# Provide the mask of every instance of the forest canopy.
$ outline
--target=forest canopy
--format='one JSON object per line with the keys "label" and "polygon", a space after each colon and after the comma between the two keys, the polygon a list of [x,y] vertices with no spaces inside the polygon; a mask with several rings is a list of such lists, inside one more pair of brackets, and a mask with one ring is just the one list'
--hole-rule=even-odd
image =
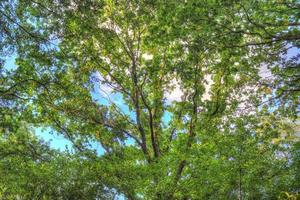
{"label": "forest canopy", "polygon": [[[148,199],[191,199],[298,199],[300,195],[300,59],[300,4],[298,0],[253,0],[231,1],[203,0],[167,1],[153,0],[1,0],[0,8],[0,199],[127,199],[131,200]],[[36,134],[40,128],[64,137],[72,146],[59,151],[42,138],[44,133]]]}

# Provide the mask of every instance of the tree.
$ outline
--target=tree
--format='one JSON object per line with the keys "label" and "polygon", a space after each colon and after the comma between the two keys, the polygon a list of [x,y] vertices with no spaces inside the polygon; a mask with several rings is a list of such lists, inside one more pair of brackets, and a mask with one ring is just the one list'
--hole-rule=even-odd
{"label": "tree", "polygon": [[[299,41],[299,2],[295,1],[284,2],[278,1],[259,2],[249,1],[236,2],[194,1],[183,2],[141,1],[33,1],[21,0],[7,3],[15,8],[16,14],[11,16],[8,10],[1,10],[2,16],[14,28],[26,35],[18,40],[16,47],[18,54],[17,62],[18,68],[10,75],[5,94],[14,94],[23,107],[22,115],[27,117],[28,122],[52,127],[71,141],[79,154],[98,167],[102,183],[107,187],[125,195],[129,199],[214,199],[235,198],[242,199],[275,198],[283,192],[298,192],[299,188],[292,184],[297,173],[289,166],[293,132],[282,118],[298,117],[298,107],[299,93],[296,74],[288,69],[290,60],[274,67],[281,60],[289,47],[297,48]],[[263,64],[272,68],[274,80],[267,82],[258,74]],[[105,149],[105,154],[99,157],[87,148],[90,141],[96,141]],[[109,90],[98,92],[101,101],[96,102],[91,93],[104,88]],[[176,90],[180,96],[175,102],[167,96]],[[117,95],[122,101],[121,105],[111,99],[111,95]],[[298,61],[295,57],[292,70],[298,71]],[[282,139],[284,133],[287,139]]]}

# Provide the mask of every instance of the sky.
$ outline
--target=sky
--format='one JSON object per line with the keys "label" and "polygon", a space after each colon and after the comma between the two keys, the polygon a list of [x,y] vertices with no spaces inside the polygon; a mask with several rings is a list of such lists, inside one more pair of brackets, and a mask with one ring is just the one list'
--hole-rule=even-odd
{"label": "sky", "polygon": [[[124,113],[130,116],[134,121],[135,117],[134,112],[130,112],[128,106],[124,102],[121,95],[117,94],[111,93],[112,91],[109,87],[98,82],[99,83],[95,83],[95,87],[93,91],[90,92],[93,100],[101,105],[109,105],[110,101],[114,102],[122,111]],[[34,127],[34,130],[37,137],[49,143],[51,148],[63,151],[67,149],[72,151],[72,143],[61,134],[55,131],[49,127]],[[16,55],[14,54],[5,59],[4,69],[9,70],[15,70],[17,67],[15,63]],[[90,142],[91,147],[89,148],[96,150],[98,155],[104,155],[104,150],[98,142]],[[168,123],[171,118],[170,113],[166,112],[163,117],[163,122]],[[129,138],[126,142],[127,145],[133,145],[135,141]],[[100,73],[94,73],[100,81],[101,80]],[[174,93],[169,95],[173,95],[171,98],[175,98]]]}
{"label": "sky", "polygon": [[[96,82],[94,90],[90,92],[93,100],[101,105],[109,105],[110,101],[116,104],[120,108],[123,113],[129,115],[135,121],[135,113],[130,111],[128,107],[124,102],[121,94],[116,93],[112,93],[112,91],[110,87],[99,82]],[[49,127],[34,127],[34,131],[37,137],[49,143],[51,148],[63,151],[67,149],[72,151],[72,143],[61,134],[57,132]],[[9,70],[15,70],[17,67],[15,63],[16,55],[14,54],[5,59],[4,69]],[[176,100],[180,100],[182,93],[180,89],[176,86],[175,90],[171,93],[167,94],[167,102],[171,102]],[[91,147],[89,148],[96,150],[98,155],[104,155],[104,150],[98,142],[91,142]],[[171,120],[171,116],[169,112],[166,111],[163,116],[163,122],[166,124]],[[134,140],[129,138],[126,142],[127,145],[134,145]],[[101,75],[97,72],[93,75],[95,75],[98,80],[102,80]],[[178,84],[175,81],[174,84]]]}
{"label": "sky", "polygon": [[[93,100],[98,103],[102,105],[109,105],[110,101],[116,104],[120,109],[124,113],[131,116],[132,120],[135,120],[135,116],[134,112],[130,112],[128,107],[124,102],[121,94],[116,93],[112,93],[112,89],[107,85],[101,83],[102,77],[97,71],[94,75],[99,82],[95,82],[95,86],[93,91],[91,91],[91,95]],[[37,136],[50,144],[50,147],[61,150],[62,151],[66,149],[72,150],[72,144],[69,140],[65,139],[63,135],[56,132],[49,127],[43,128],[39,127],[35,127],[34,129]],[[172,83],[175,87],[174,91],[165,94],[166,98],[166,103],[169,104],[174,101],[179,101],[183,93],[180,88],[178,82],[174,79]],[[13,70],[17,68],[15,64],[16,55],[14,54],[5,59],[4,68],[8,70]],[[99,143],[95,142],[91,142],[91,148],[97,151],[97,155],[104,155],[104,150]],[[272,72],[263,65],[259,73],[262,78],[270,77]],[[287,53],[287,57],[290,58],[297,55],[299,53],[299,49],[295,48],[291,48]],[[163,121],[166,125],[171,120],[171,114],[166,111],[163,117]],[[211,82],[211,77],[207,77],[208,81],[207,90],[204,96],[205,100],[209,98],[208,92]],[[134,143],[133,139],[129,139],[125,142],[129,145],[135,144]],[[148,59],[152,59],[151,55],[142,55]]]}
{"label": "sky", "polygon": [[[135,116],[134,112],[131,112],[128,107],[122,99],[122,95],[117,93],[113,93],[110,87],[100,83],[102,82],[96,82],[95,85],[94,90],[90,91],[91,96],[93,100],[101,105],[109,105],[110,101],[116,104],[120,109],[124,113],[130,116],[135,121]],[[72,143],[68,140],[61,134],[55,131],[49,127],[35,127],[34,130],[37,137],[49,143],[50,147],[62,151],[67,150],[71,152],[74,151]],[[179,86],[178,82],[175,80],[173,80],[173,84],[175,85],[175,89],[167,94],[165,94],[166,98],[166,103],[169,104],[174,101],[180,101],[181,97],[183,93]],[[12,55],[5,60],[4,68],[8,70],[12,70],[16,69],[15,61],[16,55]],[[90,142],[90,148],[96,151],[97,155],[102,155],[106,152],[104,150],[98,142]],[[272,75],[270,70],[263,66],[262,67],[259,73],[262,78],[266,78]],[[209,98],[209,93],[208,93],[211,83],[212,85],[211,77],[206,77],[208,81],[208,85],[206,87],[206,91],[204,95],[204,100]],[[171,119],[171,114],[166,111],[163,116],[163,121],[166,125]],[[287,55],[290,59],[293,56],[297,55],[299,49],[291,49]],[[131,139],[127,139],[126,144],[129,145],[133,145],[134,141]],[[94,75],[101,81],[101,76],[97,71]],[[125,199],[123,194],[118,195],[118,199],[122,200]]]}
{"label": "sky", "polygon": [[[34,127],[35,135],[36,133],[37,137],[49,143],[51,148],[57,149],[63,151],[67,149],[72,150],[72,143],[68,140],[61,134],[60,134],[49,127],[44,128],[40,127]],[[15,70],[17,67],[15,63],[16,55],[14,54],[5,58],[4,68],[7,70]],[[98,155],[102,155],[104,152],[103,148],[98,144],[94,143],[92,143],[92,148],[95,149]],[[96,94],[93,95],[96,97]]]}

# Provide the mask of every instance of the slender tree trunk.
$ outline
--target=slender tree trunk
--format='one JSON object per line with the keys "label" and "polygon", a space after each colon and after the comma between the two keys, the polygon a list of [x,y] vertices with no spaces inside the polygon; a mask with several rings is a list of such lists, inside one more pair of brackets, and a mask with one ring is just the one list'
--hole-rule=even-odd
{"label": "slender tree trunk", "polygon": [[238,200],[242,200],[242,170],[240,166],[239,173],[239,189]]}

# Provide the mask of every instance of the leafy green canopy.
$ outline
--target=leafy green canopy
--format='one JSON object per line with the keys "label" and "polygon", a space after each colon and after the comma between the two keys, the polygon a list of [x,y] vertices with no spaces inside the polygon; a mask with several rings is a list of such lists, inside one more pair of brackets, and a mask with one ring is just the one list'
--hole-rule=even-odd
{"label": "leafy green canopy", "polygon": [[[96,167],[95,171],[101,178],[96,180],[81,173],[79,178],[88,179],[95,184],[101,183],[107,188],[122,194],[129,199],[272,199],[281,197],[284,192],[295,194],[300,190],[297,181],[299,173],[297,150],[297,138],[291,125],[299,116],[299,53],[292,58],[285,57],[290,49],[299,50],[299,13],[300,5],[298,1],[156,1],[100,1],[96,0],[78,1],[19,0],[1,2],[2,44],[17,50],[17,69],[1,77],[1,96],[13,98],[19,113],[30,123],[42,126],[49,126],[61,133],[73,143],[80,156],[80,160],[70,161],[71,165],[81,165],[82,160]],[[97,141],[105,150],[104,156],[98,156],[87,148],[91,141]],[[109,104],[102,104],[92,98],[91,91],[107,88],[100,93],[101,99],[106,98]],[[108,97],[114,94],[119,95],[123,102],[122,106]],[[127,106],[130,112],[124,112],[123,106]],[[170,121],[166,122],[164,115],[170,116]],[[134,145],[128,145],[128,139],[134,141]],[[169,96],[175,92],[176,101]],[[272,76],[267,78],[262,69]],[[39,173],[43,174],[43,169],[37,169]]]}

